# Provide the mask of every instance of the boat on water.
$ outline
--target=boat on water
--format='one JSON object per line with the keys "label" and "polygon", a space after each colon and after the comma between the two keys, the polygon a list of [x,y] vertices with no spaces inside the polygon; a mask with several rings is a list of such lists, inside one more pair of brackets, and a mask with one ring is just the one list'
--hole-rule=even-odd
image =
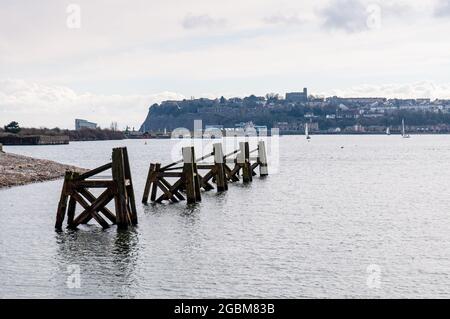
{"label": "boat on water", "polygon": [[405,123],[403,118],[402,121],[402,129],[401,133],[403,138],[410,138],[410,135],[408,134],[406,134],[405,127]]}
{"label": "boat on water", "polygon": [[391,135],[390,131],[390,127],[387,127],[386,131],[386,135]]}
{"label": "boat on water", "polygon": [[309,134],[309,126],[307,122],[305,125],[305,135],[307,140],[310,140],[311,138]]}

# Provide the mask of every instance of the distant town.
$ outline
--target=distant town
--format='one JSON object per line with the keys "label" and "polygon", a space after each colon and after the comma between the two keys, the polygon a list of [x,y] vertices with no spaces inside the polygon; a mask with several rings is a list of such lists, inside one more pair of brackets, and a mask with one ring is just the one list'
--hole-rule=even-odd
{"label": "distant town", "polygon": [[284,97],[274,93],[263,96],[252,95],[244,98],[225,98],[209,99],[205,98],[176,101],[166,101],[151,106],[147,117],[140,129],[140,133],[170,131],[178,127],[185,127],[192,130],[194,119],[201,119],[205,128],[212,127],[223,129],[237,129],[247,126],[252,126],[269,129],[278,127],[282,134],[302,134],[307,123],[311,133],[322,134],[384,134],[388,128],[391,133],[400,133],[402,120],[406,122],[406,130],[411,133],[450,133],[450,100],[432,100],[428,98],[414,99],[391,99],[380,97],[369,98],[365,97],[344,98],[335,96],[331,97],[321,97],[308,94],[308,89],[304,87],[303,91],[286,93]]}
{"label": "distant town", "polygon": [[322,97],[308,94],[308,89],[304,87],[303,91],[287,93],[283,96],[272,93],[261,96],[252,95],[242,98],[228,98],[222,97],[214,99],[202,98],[197,99],[193,98],[178,101],[170,100],[150,106],[148,114],[141,127],[137,130],[128,126],[124,130],[119,128],[118,123],[114,122],[107,128],[100,128],[97,124],[86,119],[74,119],[74,129],[21,128],[17,122],[11,122],[0,129],[0,143],[7,145],[33,145],[66,144],[72,141],[111,140],[150,138],[170,138],[173,130],[177,128],[186,128],[193,133],[195,120],[202,120],[202,129],[222,130],[225,136],[233,132],[246,131],[250,128],[258,132],[269,132],[273,128],[278,128],[281,134],[359,134],[442,134],[450,133],[450,99],[438,99],[432,100],[428,98],[410,99],[390,99],[382,97]]}

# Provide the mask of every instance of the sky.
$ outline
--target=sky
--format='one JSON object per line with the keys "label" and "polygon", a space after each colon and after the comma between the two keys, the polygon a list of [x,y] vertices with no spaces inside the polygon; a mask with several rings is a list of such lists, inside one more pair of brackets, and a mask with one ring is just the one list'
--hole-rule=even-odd
{"label": "sky", "polygon": [[227,97],[299,91],[308,86],[310,94],[329,96],[377,96],[407,98],[450,98],[450,0],[384,0],[376,1],[354,0],[320,0],[310,1],[288,0],[191,0],[187,1],[121,0],[102,1],[98,0],[0,0],[0,126],[14,120],[26,127],[49,127],[74,128],[74,118],[85,118],[107,128],[114,121],[122,128],[127,126],[139,128],[146,116],[149,106],[162,100],[198,97]]}

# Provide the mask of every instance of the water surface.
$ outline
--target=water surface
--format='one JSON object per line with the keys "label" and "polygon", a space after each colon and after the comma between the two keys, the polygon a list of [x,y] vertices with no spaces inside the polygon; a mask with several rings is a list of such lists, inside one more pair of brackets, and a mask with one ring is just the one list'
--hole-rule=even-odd
{"label": "water surface", "polygon": [[[450,136],[414,136],[408,140],[395,136],[314,136],[309,144],[301,135],[280,137],[280,169],[265,179],[256,178],[251,185],[234,184],[225,194],[204,193],[202,203],[188,208],[185,203],[147,206],[140,203],[149,163],[159,161],[167,164],[175,141],[163,140],[135,141],[79,142],[64,146],[5,147],[6,151],[92,168],[110,161],[112,147],[126,145],[130,155],[138,207],[139,227],[119,233],[115,227],[103,230],[94,224],[58,234],[53,229],[56,209],[62,184],[61,180],[0,190],[0,297],[76,297],[124,298],[229,297],[284,297],[288,298],[345,297],[450,297],[450,170]],[[68,288],[68,268],[72,264],[80,267],[81,288]],[[367,268],[375,264],[381,269],[379,289],[367,284],[368,277]]]}

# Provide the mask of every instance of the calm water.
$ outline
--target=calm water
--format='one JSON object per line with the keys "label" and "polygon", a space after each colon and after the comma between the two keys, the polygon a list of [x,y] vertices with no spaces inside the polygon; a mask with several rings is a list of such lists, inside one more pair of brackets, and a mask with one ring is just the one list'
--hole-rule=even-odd
{"label": "calm water", "polygon": [[[73,232],[56,233],[53,228],[62,181],[56,181],[19,187],[0,191],[0,297],[112,297],[116,298],[213,297],[450,297],[450,136],[414,136],[408,140],[395,136],[315,136],[308,144],[303,137],[280,137],[280,169],[263,180],[257,178],[250,186],[232,185],[227,193],[218,196],[215,192],[204,193],[202,204],[188,208],[185,203],[150,206],[139,204],[150,160],[168,163],[174,140],[132,141],[72,143],[68,146],[6,147],[7,151],[93,168],[109,161],[112,147],[126,145],[130,154],[138,206],[139,227],[121,233],[114,227],[104,231],[94,224]],[[72,264],[80,267],[81,288],[71,288],[67,286],[68,268]],[[367,268],[370,264],[380,268],[380,286],[368,284]]]}

